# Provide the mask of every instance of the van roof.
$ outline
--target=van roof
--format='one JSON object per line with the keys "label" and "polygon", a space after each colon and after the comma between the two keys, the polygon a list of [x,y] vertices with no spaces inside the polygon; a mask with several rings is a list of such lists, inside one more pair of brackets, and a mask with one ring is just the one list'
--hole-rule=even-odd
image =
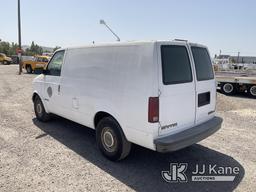
{"label": "van roof", "polygon": [[60,49],[58,50],[75,49],[85,48],[94,47],[99,47],[116,46],[124,46],[139,45],[143,45],[154,44],[158,42],[159,43],[170,43],[177,42],[182,45],[183,44],[189,44],[195,46],[206,47],[203,45],[195,43],[191,43],[186,40],[174,39],[176,40],[160,40],[142,41],[135,41],[119,42],[101,43],[94,43],[82,46],[70,47],[68,47]]}

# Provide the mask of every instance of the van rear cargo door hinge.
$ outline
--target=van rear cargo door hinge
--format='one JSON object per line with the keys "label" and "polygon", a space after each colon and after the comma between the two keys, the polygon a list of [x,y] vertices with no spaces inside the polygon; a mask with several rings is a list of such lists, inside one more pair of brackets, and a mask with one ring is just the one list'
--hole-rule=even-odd
{"label": "van rear cargo door hinge", "polygon": [[162,93],[160,89],[158,89],[158,97],[160,97]]}

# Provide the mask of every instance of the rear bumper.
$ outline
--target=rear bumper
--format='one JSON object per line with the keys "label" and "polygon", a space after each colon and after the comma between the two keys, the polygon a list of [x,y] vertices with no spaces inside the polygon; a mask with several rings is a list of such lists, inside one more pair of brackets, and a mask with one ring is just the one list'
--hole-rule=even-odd
{"label": "rear bumper", "polygon": [[204,123],[178,133],[161,138],[159,138],[154,140],[154,144],[156,145],[156,151],[164,153],[165,152],[169,152],[178,150],[184,148],[200,141],[206,138],[214,133],[221,128],[222,120],[223,122],[222,118],[218,117],[214,117],[214,118]]}

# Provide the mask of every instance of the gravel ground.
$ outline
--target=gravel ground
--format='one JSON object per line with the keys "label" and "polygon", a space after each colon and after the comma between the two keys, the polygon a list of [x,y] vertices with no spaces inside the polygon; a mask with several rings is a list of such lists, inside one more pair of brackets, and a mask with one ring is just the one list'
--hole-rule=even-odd
{"label": "gravel ground", "polygon": [[[255,191],[256,187],[256,116],[256,100],[242,95],[235,97],[228,97],[218,93],[218,103],[217,108],[218,114],[225,119],[221,130],[212,136],[198,144],[170,154],[160,154],[135,145],[129,157],[123,161],[116,163],[107,160],[97,151],[94,131],[77,124],[61,118],[57,118],[50,122],[45,124],[39,122],[35,119],[31,97],[31,83],[35,75],[24,74],[18,77],[17,73],[18,65],[0,66],[0,191],[89,191],[215,191]],[[161,171],[170,169],[168,164],[175,163],[188,163],[187,176],[191,178],[191,172],[196,164],[216,164],[220,166],[226,166],[239,167],[240,171],[233,182],[190,182],[179,184],[165,182],[161,176]]]}

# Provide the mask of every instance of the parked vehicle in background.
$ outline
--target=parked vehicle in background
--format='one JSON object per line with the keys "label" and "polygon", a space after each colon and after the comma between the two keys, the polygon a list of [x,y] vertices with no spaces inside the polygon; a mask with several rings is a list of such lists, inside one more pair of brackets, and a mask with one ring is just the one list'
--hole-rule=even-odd
{"label": "parked vehicle in background", "polygon": [[6,54],[2,53],[0,53],[0,63],[5,64],[3,65],[8,65],[12,63],[12,59],[11,58],[6,56]]}
{"label": "parked vehicle in background", "polygon": [[77,48],[61,49],[55,52],[43,74],[35,78],[33,82],[33,96],[34,108],[37,119],[44,122],[50,119],[50,114],[56,114],[96,130],[96,138],[98,147],[104,156],[111,160],[119,160],[124,158],[129,154],[132,143],[160,152],[166,152],[175,151],[191,145],[200,141],[211,135],[221,127],[222,119],[215,116],[216,102],[216,85],[210,57],[206,47],[198,44],[190,43],[186,41],[153,41],[151,42],[137,42],[95,45]]}
{"label": "parked vehicle in background", "polygon": [[12,60],[13,65],[14,64],[18,64],[19,63],[19,59],[18,55],[12,55],[10,56]]}
{"label": "parked vehicle in background", "polygon": [[46,52],[41,54],[43,55],[41,56],[45,56],[52,57],[53,53],[49,52]]}
{"label": "parked vehicle in background", "polygon": [[35,56],[30,60],[23,60],[23,68],[26,69],[27,73],[32,73],[36,69],[41,68],[45,69],[50,58],[51,57],[45,56],[41,56],[37,55]]}
{"label": "parked vehicle in background", "polygon": [[216,74],[216,78],[218,85],[220,88],[222,93],[226,94],[227,95],[232,95],[241,92],[245,92],[245,91],[251,96],[256,98],[256,70],[254,71],[219,71],[215,72]]}

